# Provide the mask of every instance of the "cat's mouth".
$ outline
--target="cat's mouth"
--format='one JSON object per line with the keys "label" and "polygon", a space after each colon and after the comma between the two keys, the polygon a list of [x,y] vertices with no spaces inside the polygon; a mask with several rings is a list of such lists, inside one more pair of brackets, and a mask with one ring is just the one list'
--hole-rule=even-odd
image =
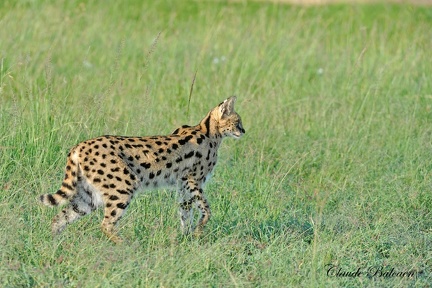
{"label": "cat's mouth", "polygon": [[243,128],[241,131],[237,131],[232,134],[232,135],[235,139],[239,139],[240,138],[245,134],[245,130]]}

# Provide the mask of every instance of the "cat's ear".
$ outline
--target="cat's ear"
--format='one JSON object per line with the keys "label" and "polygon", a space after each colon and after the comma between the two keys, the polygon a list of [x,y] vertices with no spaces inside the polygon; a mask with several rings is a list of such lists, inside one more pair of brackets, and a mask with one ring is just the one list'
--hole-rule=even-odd
{"label": "cat's ear", "polygon": [[233,96],[228,98],[221,103],[220,103],[218,107],[219,107],[220,114],[222,117],[230,115],[234,112],[234,105],[236,100],[236,96]]}

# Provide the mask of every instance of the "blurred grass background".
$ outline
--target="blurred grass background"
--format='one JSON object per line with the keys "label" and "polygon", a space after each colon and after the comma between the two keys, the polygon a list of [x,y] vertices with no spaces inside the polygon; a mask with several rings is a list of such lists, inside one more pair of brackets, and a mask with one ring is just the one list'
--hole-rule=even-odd
{"label": "blurred grass background", "polygon": [[[185,287],[376,286],[425,287],[431,282],[432,207],[430,150],[432,94],[431,80],[432,10],[426,6],[386,4],[341,4],[318,6],[295,6],[277,3],[192,1],[23,1],[0,2],[0,231],[1,287]],[[226,140],[221,147],[219,164],[205,190],[214,212],[203,239],[185,239],[180,234],[175,194],[165,190],[144,193],[135,199],[120,224],[120,231],[130,244],[113,246],[99,230],[102,214],[95,213],[69,227],[59,239],[53,241],[50,236],[50,220],[58,212],[39,206],[36,200],[38,194],[55,191],[61,183],[67,151],[78,142],[102,134],[139,135],[166,134],[183,124],[196,124],[210,109],[229,96],[238,95],[237,108],[247,133],[240,141]],[[327,264],[334,264],[348,272],[371,267],[418,272],[414,278],[388,277],[333,277],[327,275]],[[189,90],[196,71],[197,75],[188,113]]]}

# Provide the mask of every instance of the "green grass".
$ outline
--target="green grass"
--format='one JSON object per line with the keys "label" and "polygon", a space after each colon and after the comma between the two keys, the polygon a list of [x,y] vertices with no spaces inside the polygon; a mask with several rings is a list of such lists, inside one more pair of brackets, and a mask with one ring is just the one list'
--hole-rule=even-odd
{"label": "green grass", "polygon": [[[424,287],[432,282],[432,166],[431,162],[432,108],[432,8],[390,5],[340,5],[309,7],[255,3],[158,1],[154,4],[141,4],[148,1],[6,1],[0,3],[0,284],[4,287],[249,287],[312,286]],[[104,134],[139,135],[166,134],[183,124],[195,124],[214,106],[232,94],[238,95],[237,110],[242,116],[247,135],[237,141],[229,139],[222,144],[219,163],[206,191],[214,214],[202,239],[188,239],[180,235],[175,193],[163,190],[144,193],[135,199],[120,224],[121,233],[130,245],[112,245],[99,230],[102,213],[96,213],[73,224],[56,241],[50,238],[50,223],[57,210],[41,207],[36,199],[39,194],[55,191],[60,185],[68,149],[82,140]],[[350,271],[372,267],[419,272],[416,277],[337,277],[327,275],[328,263]],[[195,70],[197,75],[188,113],[189,92]]]}

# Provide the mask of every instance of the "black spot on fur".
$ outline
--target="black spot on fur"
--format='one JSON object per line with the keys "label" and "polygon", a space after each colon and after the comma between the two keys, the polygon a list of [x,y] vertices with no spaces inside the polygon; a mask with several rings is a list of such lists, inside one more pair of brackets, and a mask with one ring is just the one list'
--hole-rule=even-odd
{"label": "black spot on fur", "polygon": [[194,154],[194,152],[192,151],[184,155],[185,160],[186,159],[191,158]]}
{"label": "black spot on fur", "polygon": [[63,198],[67,199],[68,198],[66,193],[61,190],[59,190],[55,193],[58,195],[62,197]]}
{"label": "black spot on fur", "polygon": [[210,137],[210,115],[205,119],[204,124],[204,125],[206,129],[206,136],[209,137]]}
{"label": "black spot on fur", "polygon": [[48,200],[51,204],[52,205],[56,205],[58,204],[54,197],[52,197],[54,196],[50,194],[48,195],[47,196]]}
{"label": "black spot on fur", "polygon": [[140,166],[146,169],[148,169],[152,166],[151,165],[150,163],[142,162],[144,163],[140,163]]}
{"label": "black spot on fur", "polygon": [[86,189],[84,189],[84,192],[90,197],[92,197],[92,194],[90,190]]}
{"label": "black spot on fur", "polygon": [[128,205],[129,204],[123,203],[117,203],[117,207],[121,209],[126,209]]}
{"label": "black spot on fur", "polygon": [[69,190],[74,190],[74,188],[70,185],[67,183],[63,182],[62,184],[62,188],[63,187]]}
{"label": "black spot on fur", "polygon": [[87,214],[85,211],[80,210],[78,205],[75,203],[73,203],[72,206],[73,211],[77,213],[81,216],[83,216]]}
{"label": "black spot on fur", "polygon": [[123,195],[127,194],[130,194],[127,190],[117,189],[116,191],[121,194],[125,194]]}

